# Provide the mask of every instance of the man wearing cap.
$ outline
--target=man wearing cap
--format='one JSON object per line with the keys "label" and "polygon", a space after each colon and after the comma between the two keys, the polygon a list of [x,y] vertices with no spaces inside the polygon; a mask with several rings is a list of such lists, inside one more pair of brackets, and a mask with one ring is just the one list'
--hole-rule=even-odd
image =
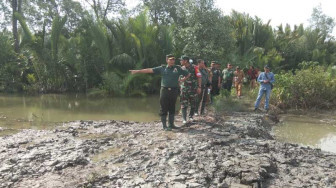
{"label": "man wearing cap", "polygon": [[229,62],[227,65],[227,68],[223,70],[222,75],[223,73],[223,80],[222,85],[223,89],[227,90],[227,92],[228,90],[230,94],[231,92],[232,84],[234,75],[234,71],[231,64]]}
{"label": "man wearing cap", "polygon": [[[138,70],[130,70],[131,74],[144,73],[149,73],[160,74],[162,77],[161,81],[160,100],[160,112],[161,120],[163,127],[163,129],[167,130],[171,130],[172,128],[176,128],[174,124],[175,106],[178,94],[179,83],[178,83],[180,75],[183,75],[185,77],[180,81],[185,81],[190,75],[189,71],[184,70],[179,66],[175,64],[175,57],[170,54],[166,56],[166,61],[167,65],[159,66],[154,68],[150,68]],[[169,126],[166,125],[167,116],[168,114],[168,118]]]}
{"label": "man wearing cap", "polygon": [[220,91],[219,89],[221,85],[221,72],[219,68],[219,63],[215,61],[212,61],[211,64],[212,80],[211,87],[212,85],[211,92],[211,102],[213,102],[213,96],[215,96],[219,95],[219,91]]}
{"label": "man wearing cap", "polygon": [[257,80],[260,84],[260,88],[259,91],[258,96],[255,103],[255,107],[254,111],[257,111],[262,97],[265,93],[265,103],[264,107],[267,113],[269,109],[269,102],[271,91],[273,87],[273,84],[275,80],[274,77],[274,75],[271,71],[270,73],[270,68],[267,64],[264,68],[264,70],[265,72],[260,73]]}
{"label": "man wearing cap", "polygon": [[182,112],[183,124],[187,124],[187,113],[188,105],[190,105],[189,120],[191,121],[193,120],[193,116],[195,112],[196,99],[197,95],[201,92],[201,74],[197,66],[191,64],[189,60],[189,57],[185,56],[181,56],[181,61],[182,69],[186,70],[190,73],[190,77],[183,82],[181,84],[181,93],[180,97],[181,107]]}

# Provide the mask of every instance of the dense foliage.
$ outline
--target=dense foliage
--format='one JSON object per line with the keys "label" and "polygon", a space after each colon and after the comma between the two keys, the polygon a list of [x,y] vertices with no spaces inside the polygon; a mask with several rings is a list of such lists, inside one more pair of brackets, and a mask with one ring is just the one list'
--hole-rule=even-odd
{"label": "dense foliage", "polygon": [[[202,58],[207,61],[216,60],[222,63],[222,69],[229,62],[243,67],[253,65],[260,68],[267,64],[271,66],[273,72],[278,73],[278,89],[275,89],[276,102],[286,106],[308,107],[316,104],[301,102],[302,98],[309,99],[319,97],[323,100],[330,98],[335,99],[334,94],[329,92],[328,88],[333,89],[335,80],[331,77],[326,78],[321,70],[336,64],[336,44],[334,39],[330,34],[335,24],[333,19],[323,14],[320,7],[314,8],[311,19],[311,26],[305,28],[301,25],[296,26],[292,29],[289,25],[272,28],[269,22],[265,23],[257,17],[251,17],[247,14],[234,11],[229,15],[223,15],[221,11],[215,7],[213,0],[142,0],[141,4],[133,10],[126,10],[123,0],[112,0],[104,1],[86,0],[87,4],[72,0],[63,1],[59,0],[51,1],[44,1],[9,0],[0,2],[0,7],[3,17],[1,22],[0,41],[0,90],[4,92],[26,92],[30,93],[49,92],[84,92],[94,95],[126,95],[144,95],[158,92],[159,77],[151,75],[130,75],[128,70],[158,66],[165,63],[165,54],[172,53],[178,56],[185,54],[195,58]],[[323,68],[306,69],[302,70],[302,62],[314,62]],[[312,82],[299,82],[305,80],[308,73],[317,78]],[[301,89],[305,96],[297,96]],[[322,90],[320,94],[314,91],[318,88]],[[314,101],[320,105],[322,101]],[[291,72],[296,72],[294,77]]]}
{"label": "dense foliage", "polygon": [[299,70],[294,73],[288,73],[280,74],[276,75],[276,86],[273,90],[271,102],[276,105],[285,108],[297,108],[312,109],[310,108],[328,109],[333,108],[336,104],[336,77],[335,73],[336,71],[336,67],[333,67],[326,70],[326,68],[319,66],[312,66],[305,69]]}

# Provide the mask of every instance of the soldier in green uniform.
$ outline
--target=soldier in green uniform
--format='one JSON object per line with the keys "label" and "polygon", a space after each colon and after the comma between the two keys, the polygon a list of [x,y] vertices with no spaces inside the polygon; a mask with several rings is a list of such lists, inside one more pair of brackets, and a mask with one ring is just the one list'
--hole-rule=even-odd
{"label": "soldier in green uniform", "polygon": [[183,69],[188,71],[190,73],[190,77],[183,82],[181,84],[181,93],[180,97],[181,107],[182,112],[183,124],[187,124],[187,113],[188,105],[190,105],[189,120],[191,121],[193,120],[193,116],[195,112],[196,99],[197,95],[201,92],[201,74],[196,66],[191,64],[189,61],[189,57],[185,56],[181,56],[181,64]]}
{"label": "soldier in green uniform", "polygon": [[[185,77],[180,81],[184,81],[189,78],[190,74],[185,70],[182,69],[181,66],[175,65],[175,57],[169,53],[166,58],[167,65],[159,66],[154,68],[150,68],[138,70],[130,70],[131,74],[144,73],[149,73],[160,74],[162,77],[161,81],[160,100],[160,112],[161,120],[163,127],[163,129],[167,130],[171,130],[172,128],[176,128],[174,124],[175,106],[178,94],[179,83],[178,83],[180,75],[182,75]],[[168,119],[169,125],[167,128],[166,122],[168,113],[170,118]]]}
{"label": "soldier in green uniform", "polygon": [[213,101],[213,97],[219,95],[220,91],[221,83],[221,70],[219,68],[220,64],[218,62],[214,61],[212,61],[211,64],[211,69],[210,69],[212,73],[212,80],[211,87],[212,85],[211,92],[211,104]]}
{"label": "soldier in green uniform", "polygon": [[227,68],[223,70],[223,80],[222,84],[223,88],[224,89],[228,91],[230,92],[228,93],[231,93],[232,83],[233,83],[234,71],[231,64],[229,64],[231,63],[227,64]]}
{"label": "soldier in green uniform", "polygon": [[207,101],[208,93],[208,87],[210,87],[211,79],[211,73],[207,68],[205,64],[204,60],[200,59],[197,60],[199,70],[202,76],[201,77],[201,92],[198,97],[198,100],[196,104],[196,109],[197,113],[200,105],[200,115],[204,115],[205,106]]}

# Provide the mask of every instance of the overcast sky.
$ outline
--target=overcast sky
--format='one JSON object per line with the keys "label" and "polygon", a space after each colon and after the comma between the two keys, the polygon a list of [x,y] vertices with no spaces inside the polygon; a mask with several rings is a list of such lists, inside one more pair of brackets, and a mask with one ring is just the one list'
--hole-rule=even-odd
{"label": "overcast sky", "polygon": [[[229,15],[233,9],[239,12],[243,12],[247,13],[251,16],[257,16],[262,19],[265,24],[269,20],[271,20],[271,25],[274,27],[280,25],[281,23],[284,25],[287,23],[292,26],[297,25],[303,23],[306,28],[309,24],[309,20],[311,16],[313,8],[321,4],[322,9],[323,13],[335,19],[336,17],[336,0],[216,0],[216,6],[223,10],[225,15]],[[336,33],[335,27],[333,33],[334,37]]]}
{"label": "overcast sky", "polygon": [[[335,19],[336,17],[336,0],[217,0],[215,5],[223,11],[224,15],[229,15],[232,9],[242,13],[244,12],[249,14],[252,17],[257,16],[262,19],[265,24],[269,20],[271,20],[271,24],[274,28],[282,23],[284,25],[287,23],[293,27],[296,23],[296,25],[303,23],[306,28],[309,24],[308,20],[311,16],[313,8],[321,4],[323,13]],[[126,3],[129,8],[133,8],[138,4],[139,0],[126,0]],[[336,36],[336,29],[334,28],[333,36]]]}

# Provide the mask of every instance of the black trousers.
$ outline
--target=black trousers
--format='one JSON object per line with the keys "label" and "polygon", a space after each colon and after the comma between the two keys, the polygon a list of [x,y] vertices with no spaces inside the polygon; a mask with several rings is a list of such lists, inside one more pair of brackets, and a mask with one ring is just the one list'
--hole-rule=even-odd
{"label": "black trousers", "polygon": [[214,81],[213,81],[211,85],[212,87],[211,91],[211,95],[214,96],[219,95],[220,91],[219,87],[218,86],[218,80]]}
{"label": "black trousers", "polygon": [[175,114],[175,106],[178,94],[179,94],[179,91],[177,87],[173,88],[171,88],[161,87],[160,94],[160,116],[168,117],[167,116],[168,112],[170,116],[174,116]]}
{"label": "black trousers", "polygon": [[228,80],[224,82],[223,83],[222,87],[223,85],[223,89],[228,90],[230,92],[231,92],[232,84],[232,80]]}
{"label": "black trousers", "polygon": [[200,109],[200,114],[204,114],[204,112],[207,100],[208,94],[208,87],[206,86],[202,86],[201,91],[202,92],[198,95],[198,99],[196,103],[196,110],[194,110],[198,113],[199,111],[199,107]]}

